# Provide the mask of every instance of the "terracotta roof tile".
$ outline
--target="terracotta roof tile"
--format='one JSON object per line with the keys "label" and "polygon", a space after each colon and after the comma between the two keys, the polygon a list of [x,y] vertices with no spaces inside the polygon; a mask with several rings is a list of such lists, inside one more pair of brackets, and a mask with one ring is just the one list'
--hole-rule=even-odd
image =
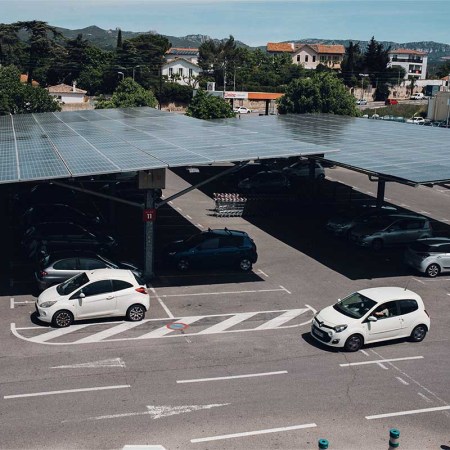
{"label": "terracotta roof tile", "polygon": [[422,51],[417,50],[405,49],[394,49],[389,51],[389,54],[400,54],[419,55],[427,55],[427,53]]}
{"label": "terracotta roof tile", "polygon": [[60,85],[51,86],[46,89],[51,93],[69,93],[71,92],[87,94],[87,91],[76,88],[75,87],[75,91],[73,87],[65,84],[58,84]]}
{"label": "terracotta roof tile", "polygon": [[[28,75],[26,74],[21,74],[20,77],[20,82],[23,83],[27,83],[28,77]],[[40,84],[37,81],[33,80],[32,81],[32,86],[37,86]]]}
{"label": "terracotta roof tile", "polygon": [[198,54],[199,50],[198,48],[181,48],[171,47],[170,49],[166,51],[166,54],[184,54],[182,55],[191,54]]}
{"label": "terracotta roof tile", "polygon": [[294,50],[294,44],[292,43],[269,43],[271,42],[267,43],[266,50],[269,52],[293,52]]}
{"label": "terracotta roof tile", "polygon": [[330,45],[316,44],[311,46],[316,49],[317,53],[326,54],[345,54],[345,47],[342,45]]}

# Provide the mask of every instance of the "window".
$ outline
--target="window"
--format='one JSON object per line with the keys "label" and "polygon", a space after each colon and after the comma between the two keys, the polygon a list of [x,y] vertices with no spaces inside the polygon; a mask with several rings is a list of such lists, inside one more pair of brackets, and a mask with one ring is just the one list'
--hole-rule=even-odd
{"label": "window", "polygon": [[243,238],[240,236],[225,236],[220,238],[219,243],[219,247],[222,248],[228,248],[241,247],[243,244]]}
{"label": "window", "polygon": [[201,250],[208,250],[217,249],[219,246],[219,238],[213,238],[207,240],[200,245],[199,246],[198,248]]}
{"label": "window", "polygon": [[309,56],[307,55],[305,55],[305,62],[308,62],[309,58]]}
{"label": "window", "polygon": [[424,226],[425,221],[421,220],[412,220],[407,223],[406,228],[409,230],[415,230],[422,229]]}
{"label": "window", "polygon": [[296,59],[298,63],[299,61],[300,63],[300,55],[297,55]]}
{"label": "window", "polygon": [[418,305],[416,301],[417,300],[400,300],[399,302],[400,310],[400,314],[402,315],[410,313],[415,311],[418,310]]}
{"label": "window", "polygon": [[107,268],[107,265],[102,261],[94,259],[88,258],[80,258],[80,269],[83,270],[91,270],[103,268]]}
{"label": "window", "polygon": [[112,289],[111,280],[100,280],[87,285],[82,288],[82,291],[86,297],[87,297],[104,294],[112,292]]}
{"label": "window", "polygon": [[189,78],[192,78],[193,76],[193,70],[191,67],[189,70]]}
{"label": "window", "polygon": [[391,317],[398,316],[397,303],[396,301],[390,301],[379,306],[374,310],[373,315],[379,319],[383,319]]}
{"label": "window", "polygon": [[169,68],[169,77],[172,77],[173,75],[173,68]]}
{"label": "window", "polygon": [[183,75],[183,68],[179,68],[178,71],[179,76],[182,77]]}
{"label": "window", "polygon": [[76,270],[77,266],[76,262],[76,258],[70,258],[62,260],[56,262],[53,266],[54,269],[59,270]]}
{"label": "window", "polygon": [[132,288],[132,284],[122,280],[112,280],[113,291],[118,291],[130,288],[131,286]]}
{"label": "window", "polygon": [[316,57],[314,54],[313,56],[312,59],[313,57],[313,62],[316,62]]}

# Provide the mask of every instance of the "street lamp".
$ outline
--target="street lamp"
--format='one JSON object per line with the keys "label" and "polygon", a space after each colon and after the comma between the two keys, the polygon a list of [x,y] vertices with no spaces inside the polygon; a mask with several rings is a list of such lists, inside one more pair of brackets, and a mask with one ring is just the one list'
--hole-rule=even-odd
{"label": "street lamp", "polygon": [[361,76],[361,82],[362,90],[361,99],[364,99],[364,78],[369,77],[369,74],[365,74],[361,73],[358,75]]}
{"label": "street lamp", "polygon": [[124,79],[124,73],[119,71],[118,73],[117,71],[117,74],[122,76],[122,82]]}
{"label": "street lamp", "polygon": [[135,69],[140,67],[140,65],[136,65],[138,66],[134,66],[133,69],[132,76],[134,82],[135,79]]}

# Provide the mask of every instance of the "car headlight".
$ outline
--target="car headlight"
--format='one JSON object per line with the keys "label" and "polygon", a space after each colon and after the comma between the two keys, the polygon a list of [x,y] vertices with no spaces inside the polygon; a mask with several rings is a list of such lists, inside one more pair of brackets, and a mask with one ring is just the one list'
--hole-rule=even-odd
{"label": "car headlight", "polygon": [[44,302],[40,305],[39,306],[43,308],[47,308],[52,306],[57,302],[55,301],[46,301],[48,302]]}
{"label": "car headlight", "polygon": [[169,256],[173,256],[177,254],[176,253],[174,250],[173,252],[169,252],[168,254]]}
{"label": "car headlight", "polygon": [[334,327],[334,330],[338,333],[344,331],[346,328],[347,330],[348,325],[338,325]]}

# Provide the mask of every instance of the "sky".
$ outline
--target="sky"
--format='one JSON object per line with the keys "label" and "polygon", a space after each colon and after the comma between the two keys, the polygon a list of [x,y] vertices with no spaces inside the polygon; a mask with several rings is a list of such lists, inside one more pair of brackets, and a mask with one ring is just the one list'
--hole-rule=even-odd
{"label": "sky", "polygon": [[104,29],[120,28],[124,31],[152,31],[169,36],[181,37],[190,34],[201,34],[220,39],[231,36],[249,46],[264,46],[268,43],[311,38],[369,40],[373,35],[377,41],[393,41],[399,43],[419,41],[432,41],[450,44],[450,0],[251,0],[34,0],[0,0],[0,23],[10,23],[18,21],[37,20],[46,21],[49,25],[71,29],[80,29],[94,24]]}

